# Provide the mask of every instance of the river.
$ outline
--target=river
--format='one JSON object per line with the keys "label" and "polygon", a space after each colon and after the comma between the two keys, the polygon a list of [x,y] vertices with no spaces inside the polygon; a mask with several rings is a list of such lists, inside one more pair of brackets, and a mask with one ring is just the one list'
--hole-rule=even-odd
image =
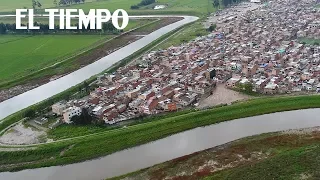
{"label": "river", "polygon": [[44,100],[66,90],[71,87],[76,85],[97,74],[109,68],[114,64],[136,52],[165,34],[184,25],[195,21],[199,19],[198,17],[190,16],[156,16],[130,16],[130,18],[136,18],[159,17],[183,17],[184,19],[161,28],[130,44],[110,54],[91,64],[69,74],[63,77],[26,92],[0,103],[0,120],[14,113]]}
{"label": "river", "polygon": [[27,170],[11,173],[8,172],[0,173],[0,180],[55,180],[59,179],[78,180],[97,180],[109,177],[112,177],[124,174],[144,168],[182,156],[226,143],[241,138],[258,134],[285,130],[320,126],[320,109],[309,109],[303,110],[292,111],[270,114],[229,121],[204,127],[197,128],[180,133],[146,144],[125,150],[117,152],[99,159],[63,166],[56,166],[37,169]]}

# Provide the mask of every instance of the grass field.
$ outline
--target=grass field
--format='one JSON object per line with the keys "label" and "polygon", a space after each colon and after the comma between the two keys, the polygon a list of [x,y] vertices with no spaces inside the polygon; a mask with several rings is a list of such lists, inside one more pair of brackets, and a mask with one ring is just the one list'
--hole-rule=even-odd
{"label": "grass field", "polygon": [[[27,168],[32,168],[77,162],[106,155],[117,151],[135,146],[166,137],[173,134],[197,127],[204,126],[233,119],[246,117],[275,112],[299,109],[312,108],[320,107],[320,96],[301,96],[299,97],[287,97],[265,98],[261,98],[250,100],[246,102],[237,103],[229,106],[219,107],[213,109],[202,111],[191,111],[184,113],[171,115],[153,121],[135,125],[125,128],[110,130],[94,134],[84,137],[78,137],[64,141],[57,142],[38,146],[37,150],[33,150],[10,152],[0,152],[0,170],[17,170]],[[73,144],[73,148],[64,153],[62,156],[55,150],[69,148]],[[22,163],[8,167],[6,165],[12,163]],[[34,163],[24,164],[22,162],[28,162],[35,161]],[[39,158],[46,159],[39,162]]]}
{"label": "grass field", "polygon": [[30,37],[31,36],[0,36],[0,45],[5,43],[9,43],[10,42],[19,40]]}
{"label": "grass field", "polygon": [[201,21],[198,21],[194,23],[187,26],[177,33],[170,38],[166,41],[158,45],[155,49],[165,49],[171,46],[175,46],[180,45],[180,44],[189,42],[189,41],[197,38],[197,37],[206,35],[209,33],[204,27]]}
{"label": "grass field", "polygon": [[1,77],[0,78],[0,83],[9,80],[23,76],[38,70],[42,68],[54,64],[64,59],[59,58],[73,53],[91,45],[96,42],[103,39],[111,38],[111,35],[102,35],[104,36],[96,35],[39,35],[31,37],[21,36],[4,35],[0,37],[0,50],[1,48],[0,57],[0,61],[1,65],[0,70]]}
{"label": "grass field", "polygon": [[195,179],[212,180],[269,180],[273,179],[290,180],[319,179],[320,175],[319,171],[320,163],[319,155],[320,151],[320,134],[319,130],[313,129],[303,129],[296,133],[276,133],[264,134],[241,139],[231,143],[217,147],[194,153],[190,155],[183,156],[161,164],[122,176],[112,179],[129,179],[133,180],[148,179],[164,179],[166,176],[169,179],[180,179],[191,180]]}
{"label": "grass field", "polygon": [[113,11],[120,8],[127,10],[129,14],[195,14],[199,15],[208,13],[208,11],[211,12],[214,10],[211,0],[158,0],[156,4],[162,4],[167,5],[167,9],[158,10],[154,10],[150,8],[154,6],[152,5],[151,5],[147,7],[143,7],[138,10],[131,10],[130,7],[132,5],[137,4],[142,1],[140,0],[133,0],[129,1],[125,0],[110,0],[106,1],[100,1],[89,3],[77,5],[75,5],[72,7],[87,10],[91,9],[102,8],[101,7],[109,9],[111,11]]}
{"label": "grass field", "polygon": [[[129,14],[192,14],[203,15],[214,10],[211,0],[159,0],[154,4],[150,5],[146,7],[143,7],[138,10],[131,10],[130,7],[131,6],[139,3],[141,0],[102,0],[98,1],[88,1],[84,4],[71,5],[64,8],[73,8],[82,9],[86,11],[90,9],[99,9],[104,8],[113,11],[117,9],[125,9]],[[0,12],[11,12],[18,8],[28,7],[29,9],[31,6],[31,1],[27,0],[2,0],[0,8]],[[49,8],[54,7],[53,0],[38,0],[43,4],[42,8]],[[151,8],[157,4],[167,5],[167,9],[158,10],[154,10]]]}
{"label": "grass field", "polygon": [[318,44],[319,46],[320,42],[320,39],[316,39],[306,38],[301,38],[299,39],[301,43],[302,42],[308,44],[314,45]]}
{"label": "grass field", "polygon": [[[0,62],[3,64],[0,68],[0,85],[35,72],[41,69],[62,61],[72,55],[79,53],[83,50],[90,49],[90,45],[96,44],[100,41],[110,39],[116,35],[69,35],[38,35],[34,36],[20,35],[0,35],[0,42]],[[154,21],[154,20],[145,19],[141,20],[131,20],[125,30],[127,31]],[[61,69],[70,67],[70,63]],[[52,74],[56,74],[53,71]]]}
{"label": "grass field", "polygon": [[[127,26],[124,30],[125,31],[127,31],[136,27],[143,25],[152,21],[154,21],[151,19],[130,19],[130,20]],[[0,17],[0,23],[8,24],[12,24],[15,23],[16,20],[15,17]],[[34,21],[42,24],[49,24],[49,19],[46,17],[36,17],[35,16]],[[26,24],[28,23],[28,19],[26,18],[22,18],[21,21],[22,24]],[[71,19],[71,23],[74,24],[78,23],[80,21],[77,19]],[[59,19],[56,19],[55,22],[56,25],[59,25]],[[121,19],[119,22],[120,26],[122,23]]]}
{"label": "grass field", "polygon": [[[4,12],[8,12],[15,11],[15,9],[23,9],[25,7],[30,8],[32,7],[31,0],[1,0],[0,5],[0,11]],[[49,7],[53,7],[53,0],[39,0],[39,1],[42,5],[43,8]]]}

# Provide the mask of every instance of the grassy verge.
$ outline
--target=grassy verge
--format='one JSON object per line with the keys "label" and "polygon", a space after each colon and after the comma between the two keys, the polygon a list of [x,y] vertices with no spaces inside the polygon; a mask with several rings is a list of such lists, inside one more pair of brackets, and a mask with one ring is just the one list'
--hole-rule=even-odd
{"label": "grassy verge", "polygon": [[[198,127],[234,119],[270,113],[284,111],[309,108],[315,108],[320,107],[320,96],[302,96],[298,97],[263,98],[261,98],[250,100],[249,101],[203,111],[193,111],[174,116],[167,117],[157,120],[145,123],[129,126],[126,128],[117,129],[81,137],[78,137],[62,141],[37,146],[37,150],[20,151],[12,153],[23,162],[29,161],[33,161],[32,158],[26,157],[26,161],[21,156],[34,156],[41,151],[41,155],[48,158],[45,162],[39,162],[0,168],[0,170],[16,170],[46,166],[67,164],[86,160],[106,155],[121,150],[166,137],[173,134]],[[57,156],[53,159],[49,159],[52,151],[51,148],[65,148],[73,144],[73,148],[64,153],[63,156]],[[6,165],[12,161],[10,152],[6,152],[6,156],[0,156],[3,161],[2,165]]]}
{"label": "grassy verge", "polygon": [[203,36],[209,34],[209,32],[204,28],[202,20],[198,20],[198,21],[185,27],[185,28],[173,35],[171,38],[164,42],[160,44],[155,48],[159,49],[163,49],[167,48],[171,46],[175,46],[180,45],[180,44],[189,42],[189,41],[197,38],[198,37]]}
{"label": "grassy verge", "polygon": [[137,179],[162,179],[166,177],[169,179],[183,179],[228,180],[238,179],[241,180],[276,179],[288,180],[297,179],[319,179],[319,173],[318,169],[320,165],[319,155],[320,149],[319,142],[320,132],[313,129],[304,129],[299,132],[292,133],[272,133],[249,137],[217,147],[198,152],[162,163],[149,168],[144,169],[111,179],[122,179],[126,178],[134,180]]}
{"label": "grassy verge", "polygon": [[320,39],[305,38],[300,38],[299,40],[300,42],[312,45],[319,45],[320,43]]}

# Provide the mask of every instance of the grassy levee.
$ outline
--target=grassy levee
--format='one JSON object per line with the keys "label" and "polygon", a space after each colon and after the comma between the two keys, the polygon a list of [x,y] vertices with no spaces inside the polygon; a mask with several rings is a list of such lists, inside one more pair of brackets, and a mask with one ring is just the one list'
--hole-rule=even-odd
{"label": "grassy levee", "polygon": [[[197,152],[184,156],[159,164],[124,175],[112,178],[112,180],[125,179],[139,180],[140,179],[157,179],[157,177],[170,177],[170,179],[188,179],[217,180],[249,180],[272,179],[290,180],[297,179],[319,179],[320,175],[319,171],[320,161],[318,157],[320,152],[320,143],[319,138],[320,132],[318,128],[296,130],[295,132],[289,131],[263,134],[244,138],[202,151]],[[212,161],[216,162],[215,167],[207,164]],[[202,169],[205,165],[206,169]]]}
{"label": "grassy levee", "polygon": [[[117,151],[143,144],[181,132],[191,129],[234,119],[284,111],[311,108],[316,108],[320,107],[320,96],[315,95],[311,96],[285,97],[260,98],[238,103],[228,106],[220,107],[212,109],[200,111],[192,111],[162,118],[149,122],[135,125],[124,128],[111,130],[86,136],[69,139],[43,145],[39,145],[36,150],[20,151],[12,153],[16,159],[20,159],[24,162],[33,161],[38,161],[27,157],[28,161],[23,160],[22,156],[36,156],[40,151],[42,157],[48,157],[47,161],[27,164],[22,164],[15,166],[4,167],[4,165],[17,161],[11,158],[10,152],[0,152],[0,158],[3,162],[0,166],[0,171],[13,170],[19,170],[27,168],[33,168],[56,165],[60,165],[78,162],[107,155]],[[75,145],[71,149],[65,152],[62,156],[58,155],[51,159],[48,158],[52,156],[52,148],[62,149],[71,145]]]}

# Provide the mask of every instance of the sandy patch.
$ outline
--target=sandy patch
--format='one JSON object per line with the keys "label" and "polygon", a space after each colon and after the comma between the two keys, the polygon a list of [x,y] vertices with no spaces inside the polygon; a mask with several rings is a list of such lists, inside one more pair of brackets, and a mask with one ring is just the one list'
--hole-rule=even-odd
{"label": "sandy patch", "polygon": [[317,131],[315,132],[319,132],[320,131],[320,127],[314,127],[310,128],[296,129],[292,129],[280,132],[280,134],[284,134],[293,135],[291,134],[303,135],[312,134],[310,133]]}
{"label": "sandy patch", "polygon": [[198,108],[202,108],[214,106],[222,104],[229,104],[235,101],[242,100],[246,100],[252,97],[249,96],[235,91],[225,88],[224,84],[218,84],[212,95],[211,95],[207,98],[201,101]]}
{"label": "sandy patch", "polygon": [[46,133],[42,131],[36,131],[29,127],[26,128],[22,123],[20,123],[18,124],[9,130],[2,136],[0,138],[0,143],[5,144],[17,145],[20,144],[31,144],[40,143],[39,138],[40,138],[46,135]]}

